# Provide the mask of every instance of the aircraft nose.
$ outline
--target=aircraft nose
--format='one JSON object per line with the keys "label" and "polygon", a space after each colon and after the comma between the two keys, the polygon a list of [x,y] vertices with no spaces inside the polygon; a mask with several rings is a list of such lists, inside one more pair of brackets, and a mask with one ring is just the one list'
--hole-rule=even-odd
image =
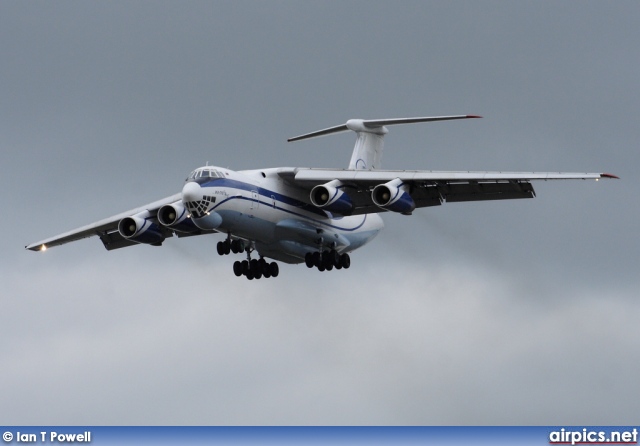
{"label": "aircraft nose", "polygon": [[189,182],[184,185],[182,192],[182,199],[183,203],[195,201],[198,201],[202,199],[202,193],[201,188],[199,184],[195,182]]}

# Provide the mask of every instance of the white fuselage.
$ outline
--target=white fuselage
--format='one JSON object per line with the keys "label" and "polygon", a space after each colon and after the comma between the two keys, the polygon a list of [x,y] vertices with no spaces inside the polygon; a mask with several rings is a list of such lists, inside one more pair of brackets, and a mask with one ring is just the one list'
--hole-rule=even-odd
{"label": "white fuselage", "polygon": [[233,237],[252,241],[260,255],[289,263],[302,263],[306,253],[325,248],[334,249],[339,253],[351,252],[372,240],[385,225],[378,214],[333,217],[330,213],[310,204],[308,194],[299,188],[291,187],[277,173],[278,169],[251,170],[238,172],[216,167],[208,167],[212,175],[188,180],[183,189],[182,198],[195,224],[202,229],[213,230],[229,234]]}

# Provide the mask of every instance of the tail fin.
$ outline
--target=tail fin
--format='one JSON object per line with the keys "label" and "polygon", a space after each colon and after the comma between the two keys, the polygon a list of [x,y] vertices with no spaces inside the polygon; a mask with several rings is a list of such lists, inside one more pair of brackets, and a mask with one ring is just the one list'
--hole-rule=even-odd
{"label": "tail fin", "polygon": [[370,170],[380,169],[381,165],[384,143],[384,135],[389,132],[385,126],[391,125],[426,122],[475,118],[479,118],[482,116],[472,115],[455,115],[453,116],[425,117],[369,120],[355,119],[348,120],[345,124],[328,128],[288,139],[289,142],[342,132],[349,130],[356,132],[357,137],[348,169],[359,170]]}

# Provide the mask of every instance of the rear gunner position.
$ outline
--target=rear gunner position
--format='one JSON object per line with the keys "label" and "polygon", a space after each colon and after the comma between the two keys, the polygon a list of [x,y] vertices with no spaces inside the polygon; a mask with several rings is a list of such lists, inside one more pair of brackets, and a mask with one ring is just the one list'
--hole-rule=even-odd
{"label": "rear gunner position", "polygon": [[480,118],[472,115],[449,116],[370,120],[351,119],[344,124],[288,139],[294,141],[351,130],[356,133],[356,143],[347,169],[296,168],[290,167],[237,171],[211,166],[200,167],[189,175],[180,193],[27,246],[29,250],[38,251],[91,236],[98,236],[107,250],[142,244],[159,246],[170,236],[182,237],[221,233],[226,237],[217,244],[218,255],[244,254],[245,259],[233,262],[233,274],[251,279],[277,277],[280,271],[276,261],[294,264],[304,262],[307,267],[327,271],[350,268],[350,253],[372,240],[385,227],[379,213],[394,212],[409,216],[417,208],[440,205],[446,202],[533,198],[535,194],[531,180],[618,178],[613,175],[600,173],[427,171],[423,170],[381,170],[384,137],[390,125],[437,121]]}

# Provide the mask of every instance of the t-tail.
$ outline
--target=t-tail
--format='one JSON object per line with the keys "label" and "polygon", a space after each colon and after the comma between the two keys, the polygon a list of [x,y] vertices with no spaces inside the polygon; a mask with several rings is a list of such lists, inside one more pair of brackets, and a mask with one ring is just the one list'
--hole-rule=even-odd
{"label": "t-tail", "polygon": [[342,132],[350,130],[356,132],[357,137],[349,165],[348,169],[357,170],[372,170],[381,169],[382,157],[384,145],[384,137],[388,132],[387,126],[391,125],[450,120],[477,118],[481,118],[481,116],[473,115],[455,115],[451,116],[423,117],[388,119],[376,119],[372,120],[354,119],[350,119],[344,124],[313,132],[287,139],[290,142]]}

